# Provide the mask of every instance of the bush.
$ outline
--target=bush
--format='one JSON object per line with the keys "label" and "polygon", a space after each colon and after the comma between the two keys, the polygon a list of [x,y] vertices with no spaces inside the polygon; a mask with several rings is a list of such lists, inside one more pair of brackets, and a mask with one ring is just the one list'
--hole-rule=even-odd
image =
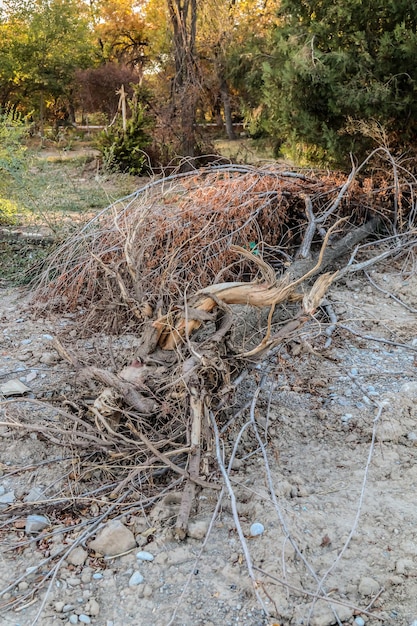
{"label": "bush", "polygon": [[153,124],[151,119],[146,110],[145,106],[139,102],[136,95],[129,102],[129,106],[131,115],[126,124],[126,130],[123,129],[122,120],[118,119],[115,124],[109,127],[99,135],[98,142],[98,147],[101,151],[103,160],[103,167],[108,171],[117,171],[134,175],[139,175],[148,171],[148,157],[145,150],[151,143],[150,131]]}
{"label": "bush", "polygon": [[26,149],[22,144],[22,140],[26,134],[27,130],[25,123],[20,119],[14,119],[10,113],[0,114],[0,225],[10,225],[16,223],[17,219],[17,215],[20,210],[17,204],[9,197],[14,195],[14,189],[20,182],[21,175],[26,166],[26,159],[25,155]]}

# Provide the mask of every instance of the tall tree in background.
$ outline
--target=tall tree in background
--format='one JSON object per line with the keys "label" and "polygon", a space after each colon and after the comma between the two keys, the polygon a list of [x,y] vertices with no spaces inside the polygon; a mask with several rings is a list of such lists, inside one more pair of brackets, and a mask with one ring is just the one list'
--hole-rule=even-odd
{"label": "tall tree in background", "polygon": [[279,14],[280,21],[274,33],[274,47],[263,65],[263,100],[266,112],[264,123],[267,130],[275,136],[277,142],[322,158],[339,162],[352,151],[358,155],[369,148],[372,140],[389,142],[391,148],[401,148],[415,144],[417,134],[417,4],[401,0],[390,2],[386,0],[283,0]]}
{"label": "tall tree in background", "polygon": [[[10,43],[8,62],[5,69],[9,73],[8,80],[0,74],[3,84],[11,86],[7,95],[8,105],[15,106],[23,105],[26,110],[31,109],[39,119],[42,127],[45,116],[45,107],[56,107],[60,98],[65,98],[67,103],[71,103],[72,81],[77,68],[89,66],[92,59],[92,41],[86,11],[86,6],[82,0],[37,0],[30,2],[15,0],[4,0],[1,27],[2,34]],[[0,45],[0,56],[4,49]]]}
{"label": "tall tree in background", "polygon": [[230,140],[235,138],[232,122],[232,109],[228,63],[228,51],[235,33],[235,18],[233,9],[236,5],[236,0],[205,0],[201,8],[199,19],[199,35],[198,39],[204,86],[212,109],[217,119],[219,126],[223,124],[221,113],[222,109],[227,136]]}
{"label": "tall tree in background", "polygon": [[172,81],[171,90],[171,122],[174,127],[178,127],[179,139],[179,150],[181,155],[195,157],[197,150],[197,144],[195,126],[197,105],[200,87],[198,76],[199,75],[196,51],[197,5],[197,0],[167,0],[169,15],[172,31],[173,52],[175,71]]}
{"label": "tall tree in background", "polygon": [[97,52],[100,63],[115,62],[132,67],[142,74],[147,58],[148,37],[146,31],[146,24],[141,7],[143,3],[132,0],[95,0],[90,3],[95,38],[97,38],[98,48]]}

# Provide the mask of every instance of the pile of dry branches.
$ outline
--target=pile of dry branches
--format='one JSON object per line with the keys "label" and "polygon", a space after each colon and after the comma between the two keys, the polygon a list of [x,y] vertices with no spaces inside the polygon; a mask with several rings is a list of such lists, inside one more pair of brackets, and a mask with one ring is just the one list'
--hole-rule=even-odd
{"label": "pile of dry branches", "polygon": [[351,226],[363,224],[372,215],[383,215],[390,220],[392,209],[391,195],[384,187],[376,192],[371,182],[358,182],[355,170],[348,179],[339,174],[329,173],[321,175],[290,172],[276,167],[258,168],[239,166],[219,166],[154,181],[123,201],[118,202],[106,209],[51,255],[36,296],[67,310],[81,307],[87,310],[89,326],[96,324],[98,328],[118,332],[126,330],[126,324],[133,319],[136,332],[139,323],[161,311],[166,313],[179,303],[184,295],[220,282],[258,280],[260,268],[234,249],[235,245],[250,251],[279,271],[283,271],[298,251],[300,256],[307,257],[310,252],[311,238],[299,249],[305,236],[306,225],[317,242],[323,239],[326,230],[343,215],[349,219],[339,231],[339,236]]}
{"label": "pile of dry branches", "polygon": [[[135,332],[140,341],[130,362],[119,371],[84,363],[58,340],[55,348],[77,370],[79,383],[95,384],[96,400],[88,406],[77,405],[73,413],[65,413],[76,427],[67,434],[72,446],[103,454],[114,479],[108,490],[115,499],[125,491],[153,502],[158,490],[182,487],[182,499],[175,527],[178,538],[185,538],[196,489],[219,489],[219,466],[227,484],[227,475],[221,462],[219,429],[233,418],[240,407],[235,394],[245,376],[264,369],[283,344],[300,335],[300,330],[315,319],[330,284],[347,273],[364,269],[382,259],[401,255],[414,264],[416,198],[416,182],[393,163],[391,176],[358,177],[362,167],[354,168],[348,177],[333,173],[309,174],[272,167],[219,166],[153,181],[131,196],[107,208],[52,254],[35,294],[36,301],[55,308],[78,311],[85,327],[110,332]],[[373,157],[391,159],[383,149]],[[50,424],[46,436],[59,438]]]}
{"label": "pile of dry branches", "polygon": [[[55,251],[49,260],[35,294],[36,300],[61,309],[78,310],[85,326],[120,333],[133,330],[141,340],[130,362],[120,372],[83,364],[65,347],[57,343],[57,349],[79,372],[78,380],[99,382],[100,388],[96,401],[82,420],[90,430],[92,418],[106,450],[123,445],[135,476],[153,475],[149,468],[167,468],[186,480],[184,508],[177,522],[178,535],[184,536],[195,486],[206,486],[216,471],[212,452],[214,444],[209,417],[210,411],[218,422],[229,418],[237,383],[243,373],[258,365],[313,318],[331,282],[348,272],[360,270],[382,258],[414,250],[415,238],[412,226],[415,213],[414,182],[382,148],[373,155],[380,165],[382,156],[392,164],[392,175],[383,177],[378,169],[366,178],[358,176],[365,163],[349,174],[290,172],[276,166],[258,168],[234,165],[217,166],[150,182],[131,196],[107,208]],[[361,262],[353,262],[361,241],[371,236],[378,243],[370,247],[371,257]]]}

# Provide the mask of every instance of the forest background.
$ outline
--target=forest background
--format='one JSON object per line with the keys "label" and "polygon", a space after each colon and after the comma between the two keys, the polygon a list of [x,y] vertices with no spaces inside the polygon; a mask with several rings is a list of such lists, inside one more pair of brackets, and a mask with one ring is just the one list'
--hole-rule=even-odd
{"label": "forest background", "polygon": [[[47,127],[52,133],[75,124],[106,126],[98,141],[108,164],[136,174],[150,166],[165,166],[178,156],[197,157],[209,152],[213,128],[224,129],[230,140],[235,137],[238,122],[251,137],[269,141],[277,155],[302,163],[337,166],[350,165],[350,152],[360,159],[378,144],[394,152],[414,156],[417,124],[417,5],[401,0],[205,0],[35,0],[3,0],[0,11],[0,109],[3,115],[3,137],[11,125],[30,124],[31,133],[43,135]],[[126,94],[127,120],[116,120],[122,88]]]}

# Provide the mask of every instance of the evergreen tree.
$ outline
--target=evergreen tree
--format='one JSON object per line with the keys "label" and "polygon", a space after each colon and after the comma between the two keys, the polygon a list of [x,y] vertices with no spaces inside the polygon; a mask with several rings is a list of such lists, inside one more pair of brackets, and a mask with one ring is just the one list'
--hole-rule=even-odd
{"label": "evergreen tree", "polygon": [[278,146],[285,144],[293,150],[304,151],[310,157],[340,163],[351,151],[359,156],[375,141],[387,143],[391,149],[403,150],[414,145],[417,137],[417,3],[400,0],[315,0],[282,0],[278,23],[273,36],[274,46],[270,58],[266,58],[262,68],[263,80],[264,126],[275,138]]}

